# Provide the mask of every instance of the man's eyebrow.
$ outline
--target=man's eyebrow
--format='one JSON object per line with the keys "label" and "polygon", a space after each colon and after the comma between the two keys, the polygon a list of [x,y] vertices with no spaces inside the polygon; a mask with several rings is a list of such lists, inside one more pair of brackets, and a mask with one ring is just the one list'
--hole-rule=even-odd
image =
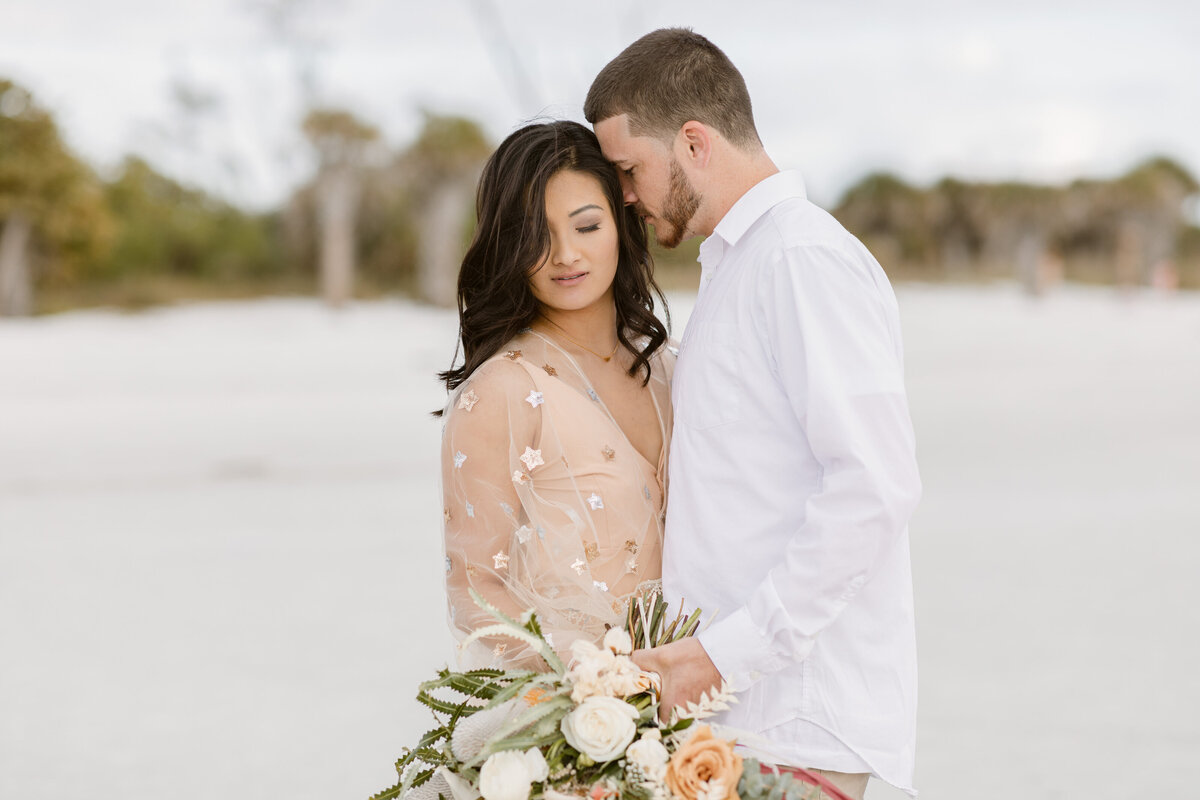
{"label": "man's eyebrow", "polygon": [[573,217],[587,210],[591,209],[602,210],[598,205],[594,204],[588,204],[579,208],[572,212],[567,216]]}

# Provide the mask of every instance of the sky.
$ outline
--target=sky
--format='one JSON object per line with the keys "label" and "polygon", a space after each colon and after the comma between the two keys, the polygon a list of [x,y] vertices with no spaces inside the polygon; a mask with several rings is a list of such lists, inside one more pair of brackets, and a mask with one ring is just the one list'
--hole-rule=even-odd
{"label": "sky", "polygon": [[[524,121],[541,116],[582,119],[581,102],[596,72],[638,35],[666,25],[690,26],[723,48],[747,79],[762,140],[779,166],[803,171],[814,200],[830,206],[857,179],[881,169],[924,184],[944,175],[1051,182],[1116,175],[1150,154],[1167,154],[1200,173],[1200,5],[1193,2],[997,2],[709,2],[548,2],[544,0],[351,0],[335,3],[318,0],[0,0],[0,74],[28,87],[56,116],[70,145],[104,173],[111,173],[126,153],[137,152],[171,174],[250,207],[270,208],[311,175],[313,161],[297,128],[307,106],[345,107],[379,127],[389,147],[402,148],[419,132],[423,110],[475,117],[496,142]],[[290,8],[286,25],[273,24],[278,8]]]}

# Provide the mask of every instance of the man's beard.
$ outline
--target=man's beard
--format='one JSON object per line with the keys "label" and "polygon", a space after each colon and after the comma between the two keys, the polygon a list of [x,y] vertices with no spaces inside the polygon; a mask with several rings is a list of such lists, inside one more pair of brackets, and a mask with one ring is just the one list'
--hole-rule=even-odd
{"label": "man's beard", "polygon": [[701,203],[702,198],[695,190],[676,159],[672,158],[670,166],[668,190],[661,213],[661,219],[666,225],[655,224],[655,236],[659,245],[668,249],[674,248],[682,242],[687,230]]}

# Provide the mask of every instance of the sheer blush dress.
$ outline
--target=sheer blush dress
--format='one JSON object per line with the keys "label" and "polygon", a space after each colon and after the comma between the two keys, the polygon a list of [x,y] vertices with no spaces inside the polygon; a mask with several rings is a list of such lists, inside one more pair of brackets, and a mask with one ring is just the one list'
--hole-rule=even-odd
{"label": "sheer blush dress", "polygon": [[[573,357],[547,337],[527,329],[454,391],[445,410],[442,455],[446,586],[451,630],[460,641],[473,630],[495,621],[469,597],[471,588],[513,618],[533,609],[556,651],[565,655],[575,639],[599,640],[608,626],[621,626],[630,596],[659,586],[669,445],[672,425],[670,386],[675,356],[666,346],[651,358],[650,391],[663,444],[653,463],[632,445]],[[480,639],[460,653],[459,667],[497,666],[544,669],[544,662],[525,645],[507,639]]]}

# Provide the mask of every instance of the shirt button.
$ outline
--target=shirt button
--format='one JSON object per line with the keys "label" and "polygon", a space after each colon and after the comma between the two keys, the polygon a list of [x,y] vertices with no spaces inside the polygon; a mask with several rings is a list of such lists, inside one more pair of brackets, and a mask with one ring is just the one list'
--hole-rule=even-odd
{"label": "shirt button", "polygon": [[761,673],[756,670],[752,670],[749,674],[750,679],[753,681],[757,681],[761,679]]}

